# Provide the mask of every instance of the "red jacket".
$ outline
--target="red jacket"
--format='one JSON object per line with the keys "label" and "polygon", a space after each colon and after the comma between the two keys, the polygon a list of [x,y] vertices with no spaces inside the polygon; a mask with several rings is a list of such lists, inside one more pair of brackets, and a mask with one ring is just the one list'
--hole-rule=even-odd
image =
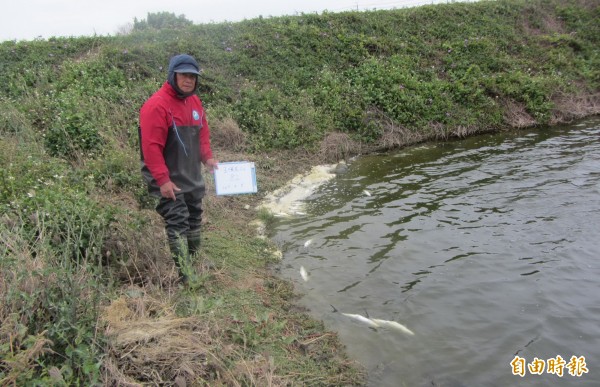
{"label": "red jacket", "polygon": [[184,98],[179,98],[172,86],[165,82],[162,87],[145,102],[140,111],[140,125],[142,160],[142,172],[151,192],[160,192],[159,186],[171,181],[180,188],[182,193],[190,192],[195,189],[204,189],[204,183],[201,172],[201,163],[213,158],[210,142],[210,131],[201,100],[195,95]]}

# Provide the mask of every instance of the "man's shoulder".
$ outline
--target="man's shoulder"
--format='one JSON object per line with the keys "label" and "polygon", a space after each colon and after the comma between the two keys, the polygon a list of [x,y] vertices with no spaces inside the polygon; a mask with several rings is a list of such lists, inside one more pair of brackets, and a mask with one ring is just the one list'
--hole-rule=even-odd
{"label": "man's shoulder", "polygon": [[145,112],[153,111],[157,109],[161,109],[163,104],[161,102],[161,98],[156,96],[157,95],[153,95],[145,101],[140,110],[141,110],[142,113]]}

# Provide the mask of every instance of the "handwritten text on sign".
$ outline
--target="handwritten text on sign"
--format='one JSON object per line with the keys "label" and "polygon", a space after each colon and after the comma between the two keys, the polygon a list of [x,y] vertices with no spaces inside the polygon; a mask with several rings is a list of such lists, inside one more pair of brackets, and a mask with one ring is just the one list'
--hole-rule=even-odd
{"label": "handwritten text on sign", "polygon": [[256,172],[254,162],[225,162],[218,164],[218,169],[215,170],[215,177],[216,195],[227,195],[253,193],[257,193]]}

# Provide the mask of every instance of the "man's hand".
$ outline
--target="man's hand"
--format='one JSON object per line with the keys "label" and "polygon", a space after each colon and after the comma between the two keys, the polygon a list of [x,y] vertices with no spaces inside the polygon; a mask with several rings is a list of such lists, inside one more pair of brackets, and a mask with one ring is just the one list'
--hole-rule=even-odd
{"label": "man's hand", "polygon": [[212,158],[207,160],[206,159],[205,166],[210,174],[214,172],[214,170],[218,169],[218,162],[219,161]]}
{"label": "man's hand", "polygon": [[165,198],[169,198],[173,200],[174,201],[176,201],[176,192],[180,191],[180,188],[176,186],[173,182],[169,181],[161,186],[160,187],[161,196]]}

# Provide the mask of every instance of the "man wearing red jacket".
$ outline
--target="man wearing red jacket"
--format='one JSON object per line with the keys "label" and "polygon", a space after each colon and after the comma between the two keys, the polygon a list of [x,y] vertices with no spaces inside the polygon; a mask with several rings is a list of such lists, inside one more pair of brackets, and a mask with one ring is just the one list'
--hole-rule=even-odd
{"label": "man wearing red jacket", "polygon": [[161,197],[156,209],[164,220],[170,251],[184,283],[187,282],[191,263],[189,258],[196,253],[200,246],[200,231],[202,211],[201,205],[205,190],[205,185],[201,171],[201,162],[211,174],[217,167],[218,161],[213,158],[210,142],[210,132],[202,102],[195,93],[198,86],[199,65],[191,55],[182,54],[172,57],[169,64],[167,82],[145,102],[140,111],[140,128],[142,159],[142,173],[151,194]]}

